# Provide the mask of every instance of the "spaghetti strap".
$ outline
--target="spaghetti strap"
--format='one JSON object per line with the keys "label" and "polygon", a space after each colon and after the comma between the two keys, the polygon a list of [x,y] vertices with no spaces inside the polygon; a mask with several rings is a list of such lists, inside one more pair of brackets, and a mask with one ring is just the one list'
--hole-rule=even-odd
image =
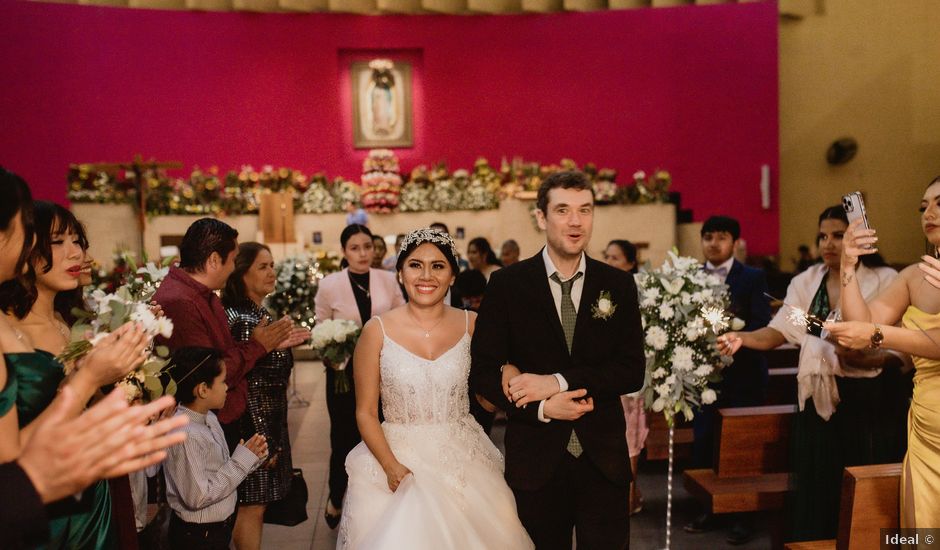
{"label": "spaghetti strap", "polygon": [[465,334],[469,334],[469,310],[464,310],[465,312]]}
{"label": "spaghetti strap", "polygon": [[384,324],[380,316],[376,315],[374,318],[379,322],[381,329],[383,333],[383,337],[387,336],[385,331]]}

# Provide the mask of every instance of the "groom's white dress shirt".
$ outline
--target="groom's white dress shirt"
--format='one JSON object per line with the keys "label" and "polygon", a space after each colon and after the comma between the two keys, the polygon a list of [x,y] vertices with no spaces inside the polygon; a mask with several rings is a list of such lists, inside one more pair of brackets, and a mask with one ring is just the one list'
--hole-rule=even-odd
{"label": "groom's white dress shirt", "polygon": [[[577,271],[568,278],[562,278],[562,274],[557,269],[550,257],[547,246],[543,248],[542,255],[545,264],[546,274],[549,280],[549,285],[560,323],[561,321],[561,303],[562,293],[561,286],[550,279],[557,272],[560,280],[564,282],[576,277],[578,278],[573,282],[571,290],[571,297],[576,312],[578,311],[584,284],[584,276],[586,269],[586,255],[582,252],[579,265]],[[568,384],[565,378],[559,373],[554,374],[559,384],[560,392],[567,391]],[[552,420],[544,416],[544,409],[545,399],[539,402],[538,416],[539,420],[546,423]],[[581,276],[577,277],[580,272]]]}

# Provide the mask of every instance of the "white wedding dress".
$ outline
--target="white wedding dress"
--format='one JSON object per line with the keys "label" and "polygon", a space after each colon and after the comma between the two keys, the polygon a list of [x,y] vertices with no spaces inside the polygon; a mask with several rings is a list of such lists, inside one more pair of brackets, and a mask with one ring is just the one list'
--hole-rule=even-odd
{"label": "white wedding dress", "polygon": [[350,452],[345,463],[349,478],[337,543],[339,549],[437,550],[452,549],[530,549],[534,546],[518,518],[514,497],[503,477],[503,458],[478,423],[469,415],[468,376],[470,365],[470,335],[466,332],[457,344],[433,361],[418,357],[385,335],[380,356],[381,398],[384,416],[383,430],[396,459],[414,473],[403,480],[396,492],[390,492],[385,473],[363,441]]}

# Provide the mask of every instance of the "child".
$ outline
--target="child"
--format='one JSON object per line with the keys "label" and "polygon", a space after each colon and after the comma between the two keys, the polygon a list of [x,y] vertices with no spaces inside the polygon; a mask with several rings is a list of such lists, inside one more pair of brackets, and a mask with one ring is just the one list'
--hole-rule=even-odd
{"label": "child", "polygon": [[172,372],[178,384],[176,397],[180,405],[176,414],[189,416],[190,423],[183,428],[188,434],[186,442],[171,449],[165,463],[168,503],[172,511],[169,528],[170,546],[175,549],[228,550],[232,535],[237,498],[237,487],[249,473],[259,466],[267,455],[267,444],[263,436],[257,433],[246,442],[242,441],[230,456],[223,431],[212,409],[221,409],[226,399],[225,367],[221,352],[208,348],[188,347],[177,349],[172,358]]}

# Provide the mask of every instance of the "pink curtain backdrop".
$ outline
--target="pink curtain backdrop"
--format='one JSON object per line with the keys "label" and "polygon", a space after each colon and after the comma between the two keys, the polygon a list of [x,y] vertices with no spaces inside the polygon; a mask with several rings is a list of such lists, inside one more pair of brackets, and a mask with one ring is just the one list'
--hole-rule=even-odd
{"label": "pink curtain backdrop", "polygon": [[[4,79],[0,96],[0,163],[25,176],[39,197],[65,201],[65,177],[68,163],[129,160],[136,154],[227,171],[243,164],[284,166],[358,179],[365,151],[352,149],[349,61],[381,53],[413,61],[415,145],[398,151],[404,171],[420,163],[447,162],[451,168],[469,167],[480,154],[497,165],[503,156],[553,163],[564,157],[618,169],[622,183],[637,169],[667,168],[697,221],[722,212],[740,217],[751,253],[778,252],[777,164],[778,128],[777,14],[775,2],[547,15],[447,17],[178,12],[105,8],[0,0],[0,72]],[[759,186],[761,164],[771,166],[771,207],[761,209]]]}

